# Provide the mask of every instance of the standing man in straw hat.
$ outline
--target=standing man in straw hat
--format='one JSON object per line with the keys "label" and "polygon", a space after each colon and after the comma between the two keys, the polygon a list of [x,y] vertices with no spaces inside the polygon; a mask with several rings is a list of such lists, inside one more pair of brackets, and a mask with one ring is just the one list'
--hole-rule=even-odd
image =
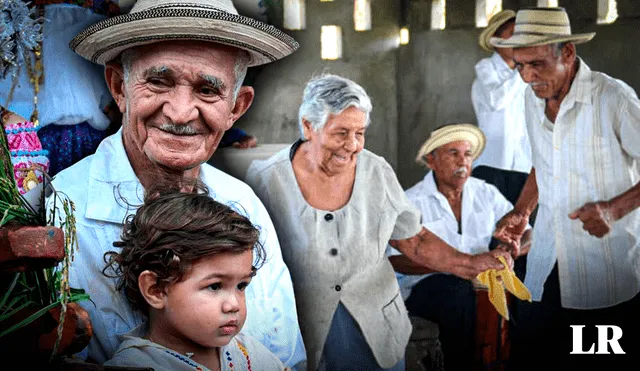
{"label": "standing man in straw hat", "polygon": [[511,48],[495,48],[488,41],[493,37],[504,39],[512,36],[516,14],[513,10],[503,10],[491,18],[488,25],[479,36],[479,44],[482,49],[492,53],[491,57],[482,59],[475,65],[476,77],[472,86],[472,101],[479,127],[487,136],[487,146],[474,165],[473,176],[484,180],[496,186],[511,203],[515,203],[531,169],[531,151],[526,130],[524,114],[524,93],[526,86],[516,70]]}
{"label": "standing man in straw hat", "polygon": [[242,85],[247,68],[275,61],[295,51],[299,46],[292,38],[271,26],[239,15],[230,0],[193,0],[187,3],[168,0],[138,0],[129,14],[117,16],[98,23],[79,33],[69,45],[75,52],[95,63],[104,65],[107,84],[123,116],[123,126],[117,133],[105,139],[94,154],[60,173],[53,183],[57,190],[65,193],[75,202],[79,248],[70,274],[71,286],[85,289],[93,300],[83,304],[90,314],[95,334],[87,350],[89,359],[102,363],[110,358],[121,341],[119,335],[141,324],[144,319],[131,310],[124,296],[116,290],[116,280],[103,274],[105,252],[113,250],[112,242],[119,240],[123,221],[142,202],[144,189],[158,180],[174,179],[179,186],[182,178],[200,178],[210,189],[210,193],[217,201],[228,204],[261,228],[261,241],[267,253],[267,261],[246,291],[248,317],[244,328],[247,333],[260,341],[288,366],[293,366],[306,358],[299,327],[290,274],[283,261],[275,230],[263,205],[247,185],[205,163],[215,151],[224,133],[249,107],[254,97],[253,88]]}
{"label": "standing man in straw hat", "polygon": [[[528,85],[525,96],[526,119],[533,153],[533,168],[515,208],[499,224],[495,235],[505,239],[517,238],[532,210],[539,203],[532,247],[528,255],[526,285],[530,289],[535,302],[524,311],[518,330],[527,340],[526,347],[519,349],[525,364],[517,364],[517,370],[534,365],[535,355],[556,351],[573,363],[578,360],[594,361],[593,357],[571,356],[569,352],[588,352],[597,339],[595,325],[613,325],[622,328],[606,334],[608,339],[615,339],[606,350],[594,345],[599,352],[622,350],[636,358],[640,353],[637,343],[640,303],[640,149],[640,102],[632,89],[621,81],[592,70],[577,54],[575,45],[592,40],[594,33],[572,34],[567,14],[563,8],[535,8],[518,11],[514,34],[509,40],[494,38],[490,42],[497,47],[514,48],[513,56],[517,70]],[[571,325],[586,325],[582,332],[585,344],[574,345]],[[621,357],[603,357],[609,364]]]}
{"label": "standing man in straw hat", "polygon": [[[422,225],[447,243],[462,252],[474,255],[488,251],[496,222],[512,209],[513,205],[492,185],[470,176],[472,163],[482,152],[485,147],[485,136],[479,128],[471,124],[449,124],[435,130],[421,148],[416,160],[431,169],[422,180],[405,192],[410,201],[422,212]],[[388,247],[387,254],[396,271],[402,294],[409,313],[437,323],[439,328],[446,370],[471,370],[473,366],[475,345],[476,298],[473,282],[448,274],[444,274],[418,265],[395,249]],[[519,253],[525,255],[530,242],[530,229],[522,237]]]}

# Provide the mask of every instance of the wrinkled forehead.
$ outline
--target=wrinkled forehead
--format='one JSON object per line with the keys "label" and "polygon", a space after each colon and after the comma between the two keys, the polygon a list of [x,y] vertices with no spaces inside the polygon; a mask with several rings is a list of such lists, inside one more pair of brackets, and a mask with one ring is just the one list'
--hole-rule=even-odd
{"label": "wrinkled forehead", "polygon": [[514,48],[513,51],[513,58],[516,62],[523,63],[527,63],[539,60],[543,60],[547,58],[553,54],[553,44],[545,44],[547,45],[531,46],[532,47]]}
{"label": "wrinkled forehead", "polygon": [[367,126],[367,117],[366,113],[355,106],[350,106],[339,113],[330,113],[324,126],[323,129],[327,130],[334,129],[339,129],[364,130]]}

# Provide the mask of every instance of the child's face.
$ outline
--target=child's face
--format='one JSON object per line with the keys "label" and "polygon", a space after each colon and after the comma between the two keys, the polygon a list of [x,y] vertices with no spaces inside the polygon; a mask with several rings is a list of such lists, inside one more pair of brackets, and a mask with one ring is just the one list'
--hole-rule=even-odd
{"label": "child's face", "polygon": [[205,348],[210,348],[224,346],[239,332],[243,325],[246,317],[245,290],[252,277],[252,264],[253,258],[251,249],[240,253],[222,253],[202,259],[194,263],[181,282],[169,285],[166,291],[164,311],[160,314],[164,323],[161,327],[167,332],[165,336],[172,337],[179,342],[184,342],[186,346],[193,343]]}

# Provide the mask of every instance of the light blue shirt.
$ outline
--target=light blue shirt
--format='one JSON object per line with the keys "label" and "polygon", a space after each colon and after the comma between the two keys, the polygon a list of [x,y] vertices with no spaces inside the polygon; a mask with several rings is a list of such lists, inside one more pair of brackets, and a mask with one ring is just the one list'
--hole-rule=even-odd
{"label": "light blue shirt", "polygon": [[[112,356],[120,344],[119,336],[141,324],[144,320],[143,316],[132,310],[124,294],[116,290],[116,280],[103,275],[105,252],[117,250],[111,244],[119,240],[125,217],[136,211],[136,206],[142,203],[143,189],[128,160],[120,131],[102,141],[95,154],[56,175],[53,184],[57,191],[66,194],[75,204],[76,227],[79,247],[70,271],[70,287],[84,289],[90,294],[92,302],[86,301],[80,304],[90,313],[94,334],[88,347],[83,353],[98,362],[103,363]],[[201,180],[209,187],[210,195],[218,201],[228,205],[249,218],[261,231],[260,239],[267,253],[267,261],[258,271],[246,291],[247,318],[242,331],[261,342],[287,366],[291,367],[306,358],[298,321],[292,283],[289,271],[283,261],[279,243],[269,215],[261,202],[246,184],[206,164],[201,167]]]}
{"label": "light blue shirt", "polygon": [[[488,251],[495,225],[503,216],[513,208],[512,204],[502,195],[496,187],[482,180],[472,177],[468,178],[463,187],[461,218],[462,233],[458,233],[458,222],[449,203],[446,198],[438,189],[432,171],[426,174],[423,180],[414,185],[406,191],[407,198],[422,212],[422,222],[423,226],[447,243],[461,252],[473,255]],[[403,298],[407,300],[415,284],[432,274],[418,275],[407,275],[396,273]],[[388,245],[387,255],[391,256],[402,254],[400,252]]]}

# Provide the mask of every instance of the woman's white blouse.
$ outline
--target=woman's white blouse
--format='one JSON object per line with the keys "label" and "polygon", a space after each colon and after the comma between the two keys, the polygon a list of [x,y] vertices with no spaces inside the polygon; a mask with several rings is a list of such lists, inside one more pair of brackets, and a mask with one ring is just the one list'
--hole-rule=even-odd
{"label": "woman's white blouse", "polygon": [[420,213],[408,200],[391,166],[382,158],[364,149],[358,156],[355,182],[350,200],[343,208],[331,211],[315,209],[306,202],[297,184],[289,154],[290,148],[286,148],[269,159],[252,163],[248,171],[247,181],[264,203],[276,227],[284,259],[291,273],[301,327],[309,364],[313,368],[317,365],[330,327],[333,314],[339,302],[343,304],[358,323],[379,364],[385,368],[393,366],[403,357],[410,334],[411,327],[392,267],[385,255],[388,240],[412,238],[421,231]]}

